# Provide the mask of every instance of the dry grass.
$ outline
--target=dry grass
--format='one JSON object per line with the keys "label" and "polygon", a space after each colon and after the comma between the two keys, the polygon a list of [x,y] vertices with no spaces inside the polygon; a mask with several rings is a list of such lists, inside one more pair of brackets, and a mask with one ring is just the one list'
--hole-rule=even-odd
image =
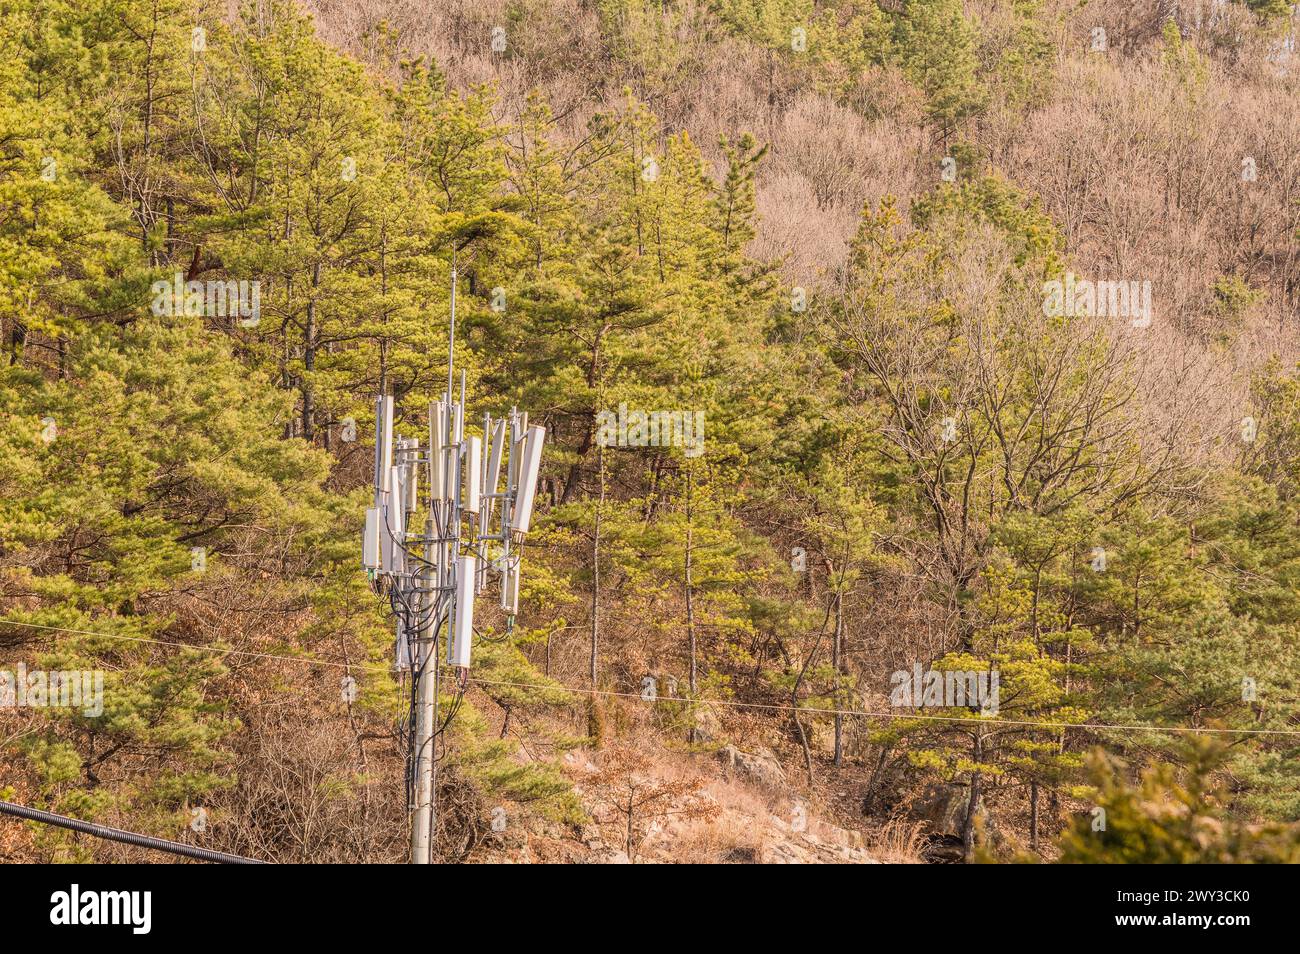
{"label": "dry grass", "polygon": [[923,854],[926,844],[925,823],[895,816],[880,827],[869,832],[867,838],[867,849],[877,860],[887,864],[924,864]]}

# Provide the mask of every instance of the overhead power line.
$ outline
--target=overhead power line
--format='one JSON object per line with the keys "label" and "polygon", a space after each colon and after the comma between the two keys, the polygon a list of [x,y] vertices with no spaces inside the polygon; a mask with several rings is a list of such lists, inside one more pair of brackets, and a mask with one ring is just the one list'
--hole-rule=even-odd
{"label": "overhead power line", "polygon": [[0,813],[32,821],[56,826],[105,839],[214,863],[231,864],[266,864],[263,861],[136,833],[84,821],[66,816],[0,800]]}
{"label": "overhead power line", "polygon": [[[837,715],[900,720],[993,724],[1059,729],[1068,728],[1115,732],[1157,732],[1179,734],[1290,737],[1300,737],[1300,729],[1242,729],[1128,724],[1084,723],[1002,719],[981,716],[978,720],[969,717],[801,706],[783,704],[742,702],[734,700],[710,699],[697,701],[713,705],[744,709],[823,715]],[[317,660],[309,658],[242,651],[184,643],[125,636],[0,619],[0,624],[26,626],[67,633],[155,643],[162,645],[225,654],[241,655],[311,665],[325,665],[387,673],[391,670],[383,666]],[[514,682],[471,677],[471,684],[554,691],[572,694],[641,699],[640,693],[572,687],[561,684]],[[663,700],[691,701],[675,697],[659,697]]]}
{"label": "overhead power line", "polygon": [[189,649],[223,655],[228,655],[300,663],[318,666],[329,666],[346,669],[367,670],[386,673],[390,669],[386,666],[352,663],[299,656],[292,656],[233,649],[152,638],[85,630],[0,618],[0,624],[26,627],[71,634]]}
{"label": "overhead power line", "polygon": [[[1207,728],[1137,724],[1080,723],[1001,719],[994,717],[939,716],[916,713],[905,713],[744,702],[716,699],[690,699],[670,696],[657,697],[655,701],[701,702],[706,704],[750,709],[832,715],[854,716],[902,720],[917,720],[972,724],[988,724],[1051,728],[1055,729],[1072,728],[1105,731],[1141,731],[1200,734],[1300,736],[1300,730]],[[588,689],[555,685],[488,680],[474,677],[471,684],[558,691],[577,694],[644,699],[639,693]]]}

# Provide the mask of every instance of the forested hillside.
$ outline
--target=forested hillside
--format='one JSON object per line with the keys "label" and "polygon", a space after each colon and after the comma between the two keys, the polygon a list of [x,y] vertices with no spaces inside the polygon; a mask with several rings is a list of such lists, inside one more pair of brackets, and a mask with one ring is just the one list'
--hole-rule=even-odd
{"label": "forested hillside", "polygon": [[[442,860],[1300,861],[1300,17],[1285,0],[313,0],[0,0],[0,669],[102,672],[103,709],[0,704],[0,799],[256,858],[286,862],[401,862],[408,851],[408,675],[394,669],[393,618],[361,567],[362,524],[371,499],[376,395],[393,394],[399,435],[418,438],[446,384],[451,270],[459,275],[455,366],[468,372],[466,429],[517,406],[548,431],[534,528],[527,538],[518,618],[484,610],[467,690],[442,686],[438,852]],[[0,861],[158,861],[139,849],[3,820]],[[954,681],[984,695],[948,699]]]}

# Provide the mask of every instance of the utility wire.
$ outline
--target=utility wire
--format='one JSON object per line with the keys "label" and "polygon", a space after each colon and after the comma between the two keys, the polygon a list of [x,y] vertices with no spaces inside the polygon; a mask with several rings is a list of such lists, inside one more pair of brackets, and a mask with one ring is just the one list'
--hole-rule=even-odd
{"label": "utility wire", "polygon": [[[1180,727],[1163,726],[1056,722],[1000,719],[992,717],[935,716],[920,714],[752,703],[718,699],[692,700],[682,697],[657,697],[654,701],[700,701],[708,704],[741,708],[818,714],[856,716],[904,720],[920,720],[972,724],[994,724],[1059,729],[1072,728],[1119,731],[1144,731],[1201,734],[1300,736],[1300,730],[1239,729]],[[487,680],[471,676],[471,683],[509,687],[560,691],[575,694],[645,699],[638,693],[587,689],[566,686]]]}
{"label": "utility wire", "polygon": [[[1300,737],[1300,730],[1203,728],[1130,724],[1080,723],[998,719],[991,717],[970,718],[878,711],[795,706],[765,703],[749,703],[732,700],[710,699],[707,704],[737,708],[815,714],[854,716],[900,720],[916,720],[940,722],[994,724],[1057,729],[1070,728],[1104,731],[1149,732]],[[160,640],[63,628],[5,619],[0,619],[0,623],[85,635],[146,642],[175,647],[317,665],[330,665],[347,668],[348,664],[307,658],[233,650]],[[503,687],[557,691],[573,694],[642,699],[640,693],[570,687],[560,684],[513,682],[471,677],[471,682],[482,686],[495,685]],[[390,667],[352,664],[351,668],[389,673]],[[669,700],[692,701],[673,697],[661,697]]]}
{"label": "utility wire", "polygon": [[337,667],[347,669],[367,670],[387,673],[390,667],[318,659],[299,656],[290,656],[233,649],[157,639],[75,629],[0,618],[0,625],[20,626],[65,633],[191,649],[219,654]]}
{"label": "utility wire", "polygon": [[0,800],[0,813],[28,820],[60,827],[105,839],[215,863],[232,864],[266,864],[263,861],[136,833],[89,822]]}

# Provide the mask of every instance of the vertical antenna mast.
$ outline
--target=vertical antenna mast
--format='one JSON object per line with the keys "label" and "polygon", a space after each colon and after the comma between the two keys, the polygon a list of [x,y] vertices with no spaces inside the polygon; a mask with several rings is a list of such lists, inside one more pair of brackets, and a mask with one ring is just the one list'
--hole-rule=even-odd
{"label": "vertical antenna mast", "polygon": [[[545,428],[527,426],[527,415],[512,408],[506,419],[483,415],[483,436],[466,436],[467,374],[462,370],[457,394],[454,361],[458,283],[456,252],[452,253],[446,389],[443,400],[428,404],[427,445],[421,449],[419,438],[395,438],[395,397],[381,392],[376,401],[376,437],[373,506],[366,511],[362,564],[376,593],[386,597],[396,617],[397,667],[410,670],[413,686],[407,777],[411,820],[411,862],[421,864],[434,862],[437,825],[437,748],[442,730],[439,726],[440,672],[444,662],[455,672],[455,692],[466,692],[474,633],[474,597],[495,577],[499,582],[507,634],[512,630],[519,592],[519,546],[528,530]],[[444,633],[448,641],[445,655],[440,647]],[[504,468],[504,489],[498,489]]]}
{"label": "vertical antenna mast", "polygon": [[448,366],[446,400],[449,408],[452,402],[452,393],[454,376],[454,345],[456,325],[456,307],[458,278],[457,274],[456,253],[453,248],[451,274]]}

